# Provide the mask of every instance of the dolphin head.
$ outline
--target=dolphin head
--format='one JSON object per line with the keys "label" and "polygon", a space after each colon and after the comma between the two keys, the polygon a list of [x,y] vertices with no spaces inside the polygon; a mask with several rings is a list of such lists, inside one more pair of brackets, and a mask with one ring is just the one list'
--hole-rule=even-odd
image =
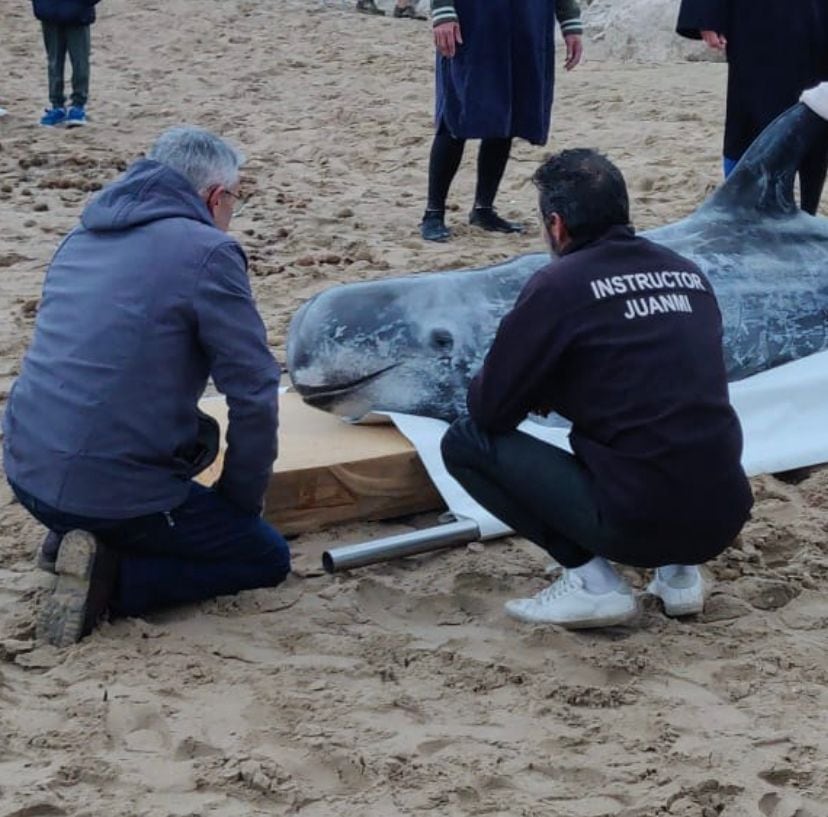
{"label": "dolphin head", "polygon": [[451,420],[463,412],[468,382],[482,363],[482,357],[499,318],[498,308],[486,308],[481,299],[470,298],[466,287],[461,289],[456,274],[432,273],[425,275],[354,284],[334,288],[321,293],[302,306],[291,321],[287,345],[287,360],[292,383],[307,404],[355,420],[374,410],[398,411]]}

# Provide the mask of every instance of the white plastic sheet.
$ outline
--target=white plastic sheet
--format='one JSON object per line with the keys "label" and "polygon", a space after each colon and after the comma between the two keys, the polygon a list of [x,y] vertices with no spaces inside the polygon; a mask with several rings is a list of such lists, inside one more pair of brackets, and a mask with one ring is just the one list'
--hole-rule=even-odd
{"label": "white plastic sheet", "polygon": [[[744,437],[743,465],[749,476],[776,472],[828,462],[828,352],[822,352],[731,384],[731,399],[741,421]],[[388,413],[389,417],[416,448],[428,473],[450,510],[456,517],[473,519],[479,527],[482,540],[510,534],[510,529],[475,502],[447,472],[440,454],[440,441],[447,427],[446,422],[406,414]],[[526,421],[520,429],[569,451],[568,430]]]}

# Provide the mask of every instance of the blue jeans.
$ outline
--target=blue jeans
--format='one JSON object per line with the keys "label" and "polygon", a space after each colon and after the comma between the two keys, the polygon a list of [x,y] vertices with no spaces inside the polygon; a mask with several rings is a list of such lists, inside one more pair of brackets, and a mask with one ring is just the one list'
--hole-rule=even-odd
{"label": "blue jeans", "polygon": [[280,533],[261,518],[241,511],[216,491],[191,483],[189,496],[183,504],[170,511],[124,520],[98,519],[65,513],[45,504],[13,484],[12,489],[25,508],[47,528],[61,535],[75,528],[91,532],[120,556],[119,577],[109,610],[115,616],[136,616],[158,608],[194,602],[247,589],[278,585],[290,573],[290,555],[288,545]]}

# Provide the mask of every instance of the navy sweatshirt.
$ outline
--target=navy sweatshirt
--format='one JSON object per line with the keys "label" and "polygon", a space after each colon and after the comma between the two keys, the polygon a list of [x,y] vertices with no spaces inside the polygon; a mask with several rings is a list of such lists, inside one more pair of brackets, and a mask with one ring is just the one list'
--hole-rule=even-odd
{"label": "navy sweatshirt", "polygon": [[535,274],[523,289],[512,311],[504,317],[482,368],[470,385],[467,408],[478,426],[491,433],[514,429],[530,412],[556,412],[573,422],[570,440],[574,452],[592,476],[602,515],[626,531],[686,537],[735,537],[749,514],[753,498],[741,464],[742,437],[739,422],[729,401],[723,356],[721,316],[711,285],[697,266],[674,252],[635,235],[630,227],[612,227],[600,240],[573,249]]}
{"label": "navy sweatshirt", "polygon": [[100,0],[32,0],[34,14],[37,19],[49,23],[74,26],[79,25],[90,25],[95,22],[96,16],[94,7]]}

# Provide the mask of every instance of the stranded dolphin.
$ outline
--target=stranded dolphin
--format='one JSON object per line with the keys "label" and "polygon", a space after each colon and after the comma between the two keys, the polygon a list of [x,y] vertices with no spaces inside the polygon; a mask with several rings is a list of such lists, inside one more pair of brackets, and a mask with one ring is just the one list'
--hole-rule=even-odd
{"label": "stranded dolphin", "polygon": [[[489,267],[447,272],[435,272],[336,286],[317,295],[299,309],[292,321],[287,341],[288,366],[293,384],[306,403],[348,418],[358,418],[373,410],[397,411],[451,420],[463,411],[468,383],[480,366],[501,318],[511,307],[530,275],[550,261],[546,254],[531,254]],[[681,221],[642,234],[692,259],[709,277],[719,300],[725,328],[724,349],[729,380],[737,380],[828,348],[828,219],[804,214],[793,201],[793,181],[802,154],[819,139],[828,144],[828,122],[801,102],[780,116],[761,134],[723,185],[697,211]],[[647,309],[646,281],[606,282],[627,294],[627,309]],[[681,309],[680,295],[664,308]]]}

